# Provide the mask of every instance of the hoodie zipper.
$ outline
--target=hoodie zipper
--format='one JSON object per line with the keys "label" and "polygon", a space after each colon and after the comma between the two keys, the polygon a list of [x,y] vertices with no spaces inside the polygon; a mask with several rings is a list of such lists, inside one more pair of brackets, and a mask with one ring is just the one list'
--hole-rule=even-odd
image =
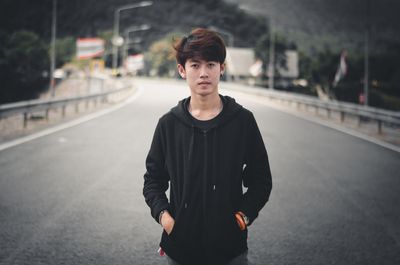
{"label": "hoodie zipper", "polygon": [[[207,158],[208,149],[207,130],[202,130],[204,139],[204,162],[203,189],[203,215],[204,221],[203,225],[205,225],[204,242],[206,245],[208,241],[207,220],[207,197],[207,183],[208,163],[208,156]],[[206,246],[204,250],[205,254],[206,258],[208,255],[208,251]]]}

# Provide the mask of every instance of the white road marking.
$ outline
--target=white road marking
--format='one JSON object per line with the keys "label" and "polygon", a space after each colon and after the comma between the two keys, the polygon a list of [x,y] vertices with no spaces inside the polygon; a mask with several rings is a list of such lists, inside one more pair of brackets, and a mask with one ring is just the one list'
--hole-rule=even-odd
{"label": "white road marking", "polygon": [[[273,108],[277,110],[297,117],[323,126],[328,127],[347,134],[381,146],[396,152],[400,153],[400,147],[383,141],[369,136],[347,128],[328,122],[315,118],[299,114],[292,111],[281,108],[274,107],[273,105],[266,102],[261,98],[256,96],[239,91],[231,91],[247,95],[247,98],[253,101],[267,106]],[[229,90],[228,88],[224,90]]]}
{"label": "white road marking", "polygon": [[[0,151],[34,140],[38,138],[46,136],[65,129],[75,126],[102,116],[117,110],[131,103],[139,97],[142,92],[142,88],[138,86],[138,88],[134,95],[133,95],[123,102],[117,105],[111,107],[104,110],[99,111],[71,121],[43,130],[33,134],[26,136],[7,142],[0,144]],[[60,139],[59,142],[63,142]]]}

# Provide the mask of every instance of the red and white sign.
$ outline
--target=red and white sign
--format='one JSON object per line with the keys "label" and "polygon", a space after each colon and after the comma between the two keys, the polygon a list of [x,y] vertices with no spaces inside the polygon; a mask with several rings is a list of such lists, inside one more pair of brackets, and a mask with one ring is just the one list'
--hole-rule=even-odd
{"label": "red and white sign", "polygon": [[132,55],[128,56],[125,62],[125,67],[128,72],[136,74],[135,73],[138,71],[143,69],[144,67],[144,58],[143,54],[135,54],[137,55]]}
{"label": "red and white sign", "polygon": [[100,56],[104,53],[104,40],[99,38],[80,38],[76,40],[77,52],[77,58],[80,59],[85,59],[92,58]]}

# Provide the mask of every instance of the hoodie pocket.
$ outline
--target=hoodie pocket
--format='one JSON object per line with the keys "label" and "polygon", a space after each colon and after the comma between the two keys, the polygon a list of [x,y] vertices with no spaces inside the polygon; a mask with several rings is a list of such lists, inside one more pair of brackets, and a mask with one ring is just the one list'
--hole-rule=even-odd
{"label": "hoodie pocket", "polygon": [[185,216],[185,210],[182,206],[177,212],[175,217],[175,222],[173,227],[169,235],[167,234],[170,239],[174,241],[177,241],[179,238],[179,231],[181,230],[180,228],[185,221],[184,222]]}
{"label": "hoodie pocket", "polygon": [[167,234],[169,238],[170,237],[172,239],[173,239],[177,229],[177,220],[175,220],[174,225],[170,233],[171,234]]}

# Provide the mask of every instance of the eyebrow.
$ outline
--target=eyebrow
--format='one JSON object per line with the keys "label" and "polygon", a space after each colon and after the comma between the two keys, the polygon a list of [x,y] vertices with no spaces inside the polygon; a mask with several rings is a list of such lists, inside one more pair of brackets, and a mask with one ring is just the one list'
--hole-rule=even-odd
{"label": "eyebrow", "polygon": [[218,63],[218,61],[210,60],[211,61],[199,59],[189,59],[188,62],[191,63],[201,63],[203,61],[206,63]]}

